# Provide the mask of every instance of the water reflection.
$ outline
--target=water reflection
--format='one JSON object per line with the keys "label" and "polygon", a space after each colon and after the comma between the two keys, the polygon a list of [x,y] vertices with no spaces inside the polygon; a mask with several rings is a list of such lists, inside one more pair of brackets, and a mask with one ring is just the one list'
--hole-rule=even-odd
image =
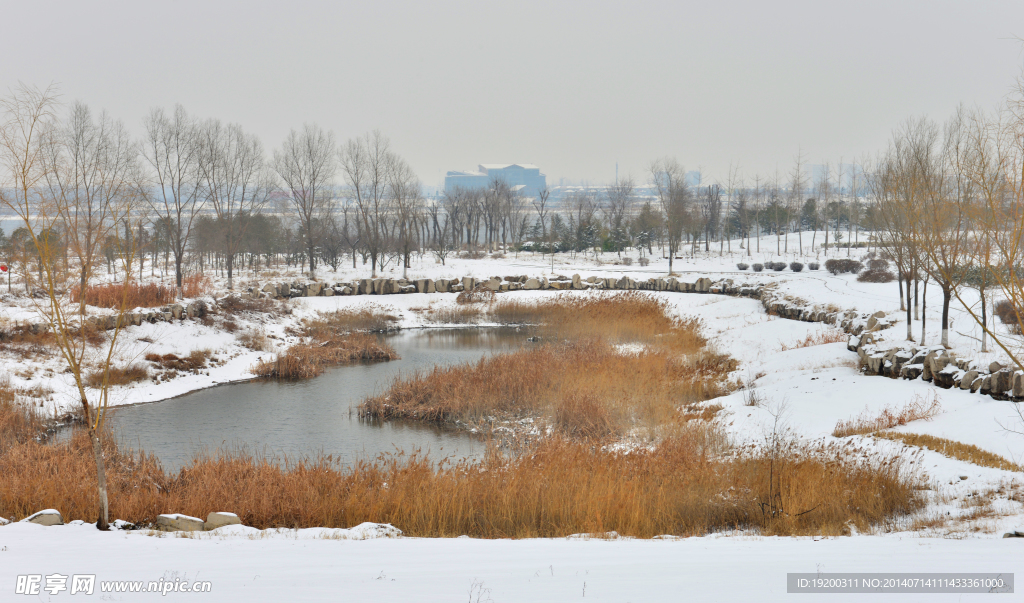
{"label": "water reflection", "polygon": [[162,402],[117,408],[108,419],[123,446],[154,452],[168,470],[178,470],[196,451],[239,447],[280,458],[296,458],[322,452],[349,464],[359,459],[373,458],[382,453],[420,449],[435,459],[451,456],[457,458],[482,457],[486,444],[480,439],[434,426],[413,422],[380,422],[359,419],[354,409],[363,398],[385,390],[394,377],[430,367],[477,360],[490,353],[522,346],[529,335],[524,331],[505,329],[478,329],[412,330],[383,336],[402,357],[399,361],[338,367],[315,379],[298,382],[250,382],[220,386]]}

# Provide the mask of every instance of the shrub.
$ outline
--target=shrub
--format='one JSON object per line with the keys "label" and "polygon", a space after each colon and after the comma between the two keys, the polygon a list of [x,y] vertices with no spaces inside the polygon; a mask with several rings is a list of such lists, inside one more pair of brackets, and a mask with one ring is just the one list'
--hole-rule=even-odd
{"label": "shrub", "polygon": [[[859,282],[880,283],[889,283],[895,279],[895,275],[887,270],[883,269],[878,270],[870,269],[860,274],[857,279]],[[884,262],[884,260],[873,260],[876,262]]]}
{"label": "shrub", "polygon": [[651,260],[647,257],[640,257],[638,261],[639,265],[645,267],[649,265],[650,261]]}
{"label": "shrub", "polygon": [[825,262],[825,269],[834,275],[837,275],[843,273],[851,273],[858,274],[863,267],[863,264],[857,260],[847,259],[830,259]]}
{"label": "shrub", "polygon": [[627,266],[631,266],[633,263],[633,258],[628,256],[621,258],[620,263],[623,265]]}
{"label": "shrub", "polygon": [[761,272],[764,268],[763,264],[759,263],[754,263],[752,267],[754,272]]}
{"label": "shrub", "polygon": [[1021,325],[1021,310],[1015,307],[1011,300],[1003,299],[996,303],[993,308],[996,315],[1002,323],[1009,326],[1011,331],[1019,334],[1022,330]]}
{"label": "shrub", "polygon": [[790,263],[789,268],[794,272],[801,272],[803,269],[804,265],[800,262],[793,261],[795,262]]}
{"label": "shrub", "polygon": [[884,259],[871,259],[867,262],[867,266],[869,270],[876,270],[887,271],[889,267],[888,261]]}
{"label": "shrub", "polygon": [[183,277],[182,287],[183,293],[183,297],[192,298],[208,295],[212,289],[212,284],[210,278],[206,276],[198,274]]}
{"label": "shrub", "polygon": [[772,264],[772,269],[777,272],[782,271],[786,268],[786,264],[783,262],[776,262]]}
{"label": "shrub", "polygon": [[737,263],[737,268],[742,271],[744,271],[748,269],[748,264],[744,263]]}
{"label": "shrub", "polygon": [[819,269],[821,265],[817,262],[810,262],[808,265],[809,270],[815,271]]}

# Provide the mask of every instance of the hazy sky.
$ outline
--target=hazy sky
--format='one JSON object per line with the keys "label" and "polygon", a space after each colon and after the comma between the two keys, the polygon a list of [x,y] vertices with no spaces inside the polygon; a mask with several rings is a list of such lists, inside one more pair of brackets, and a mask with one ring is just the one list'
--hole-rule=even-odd
{"label": "hazy sky", "polygon": [[340,141],[379,127],[428,185],[438,184],[447,169],[472,169],[479,163],[527,162],[539,165],[553,184],[561,178],[598,183],[614,180],[616,160],[621,174],[646,180],[646,166],[655,158],[672,154],[689,169],[702,168],[708,178],[724,178],[732,161],[747,175],[788,169],[799,148],[810,163],[856,158],[883,148],[893,127],[908,116],[925,114],[944,120],[960,101],[993,108],[1015,84],[1024,61],[1018,36],[1024,36],[1024,1],[915,1],[577,2],[393,2],[137,1],[9,2],[4,5],[0,80],[5,88],[18,83],[59,84],[65,100],[81,99],[96,109],[105,108],[141,135],[143,117],[151,108],[181,103],[195,115],[237,122],[262,137],[269,150],[279,145],[289,129],[311,121],[333,130]]}

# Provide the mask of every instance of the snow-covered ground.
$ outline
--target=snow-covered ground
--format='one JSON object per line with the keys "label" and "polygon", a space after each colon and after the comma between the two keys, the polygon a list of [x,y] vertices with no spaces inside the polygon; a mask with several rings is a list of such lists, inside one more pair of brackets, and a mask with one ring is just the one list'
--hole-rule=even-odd
{"label": "snow-covered ground", "polygon": [[[42,527],[20,524],[0,528],[0,592],[13,588],[17,574],[95,573],[98,580],[212,580],[215,600],[381,600],[560,601],[578,597],[622,601],[673,600],[785,600],[787,572],[895,571],[1024,573],[1023,540],[1000,538],[1005,531],[1024,528],[1024,481],[1019,473],[988,469],[915,448],[910,467],[927,477],[930,504],[922,514],[884,533],[830,539],[768,538],[737,534],[679,540],[573,539],[506,541],[388,538],[353,541],[336,531],[262,532],[234,529],[194,538],[158,537],[139,532],[102,534],[87,526]],[[658,292],[680,316],[699,316],[712,345],[740,361],[735,377],[753,386],[762,404],[747,407],[743,390],[710,402],[724,406],[719,417],[737,444],[761,442],[777,414],[800,440],[839,443],[831,434],[837,421],[937,396],[943,411],[931,421],[916,421],[897,429],[965,442],[1018,462],[1024,461],[1024,437],[1003,427],[1022,428],[1012,403],[958,390],[941,390],[926,382],[867,377],[856,370],[857,356],[843,342],[794,349],[794,345],[831,327],[768,316],[756,300],[721,296]],[[854,275],[833,276],[824,271],[754,273],[737,271],[735,262],[827,259],[808,250],[782,258],[765,253],[748,258],[733,240],[731,254],[715,252],[673,262],[685,281],[702,276],[734,278],[742,282],[776,283],[782,293],[812,303],[867,312],[886,311],[893,320],[902,320],[896,284],[859,283]],[[125,362],[151,352],[185,354],[194,349],[212,349],[219,366],[159,384],[148,382],[117,390],[113,403],[122,404],[160,400],[214,384],[249,378],[246,370],[263,354],[243,348],[233,335],[193,321],[127,328],[120,360]],[[450,259],[443,267],[430,256],[415,257],[407,278],[449,278],[467,276],[571,274],[605,276],[628,274],[638,280],[667,274],[667,260],[655,258],[648,267],[615,265],[616,254],[554,258],[526,253],[499,259]],[[320,311],[371,304],[387,306],[405,329],[426,326],[422,307],[454,303],[455,294],[407,295],[292,299],[293,314],[262,325],[240,321],[241,330],[262,328],[279,347],[287,344],[286,326]],[[11,357],[2,359],[19,388],[42,383],[55,390],[49,403],[52,410],[65,406],[68,384],[57,359]],[[980,330],[954,301],[951,345],[960,356],[978,357]],[[901,443],[854,436],[841,442],[864,455],[897,451]],[[938,343],[941,297],[937,286],[928,288],[928,344]],[[368,271],[347,266],[336,273],[324,270],[317,276],[333,282],[368,276]],[[0,318],[26,318],[25,301],[14,300],[0,305]],[[278,282],[298,277],[280,272],[272,276],[241,275],[241,281]],[[884,332],[891,341],[901,341],[907,329],[899,323]],[[891,595],[892,600],[935,600],[935,595]],[[526,297],[550,296],[555,292],[525,291],[502,294]],[[775,237],[765,237],[761,248],[775,250]],[[572,292],[576,295],[608,295],[612,292]],[[830,256],[846,257],[846,250],[830,250]],[[914,519],[930,524],[928,528],[911,525]],[[383,276],[401,278],[400,268]]]}

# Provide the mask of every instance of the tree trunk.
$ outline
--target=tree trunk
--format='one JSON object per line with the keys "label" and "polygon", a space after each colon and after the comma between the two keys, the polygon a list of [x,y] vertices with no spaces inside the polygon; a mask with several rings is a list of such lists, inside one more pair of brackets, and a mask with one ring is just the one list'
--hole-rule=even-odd
{"label": "tree trunk", "polygon": [[941,344],[949,350],[949,308],[952,295],[949,283],[945,282],[941,284],[943,295],[943,303],[941,324],[942,334]]}
{"label": "tree trunk", "polygon": [[104,531],[109,530],[108,517],[109,519],[109,509],[107,489],[105,475],[105,468],[100,437],[94,428],[89,428],[89,436],[92,443],[93,452],[97,470],[97,481],[99,500],[99,517],[96,525],[98,529]]}
{"label": "tree trunk", "polygon": [[911,281],[908,277],[906,280],[906,295],[908,302],[906,305],[907,338],[908,341],[914,341],[912,333],[911,308],[911,304],[909,303],[910,295]]}
{"label": "tree trunk", "polygon": [[922,296],[921,319],[922,323],[920,344],[925,346],[926,338],[926,299],[928,278],[926,277],[923,284],[922,291]]}

